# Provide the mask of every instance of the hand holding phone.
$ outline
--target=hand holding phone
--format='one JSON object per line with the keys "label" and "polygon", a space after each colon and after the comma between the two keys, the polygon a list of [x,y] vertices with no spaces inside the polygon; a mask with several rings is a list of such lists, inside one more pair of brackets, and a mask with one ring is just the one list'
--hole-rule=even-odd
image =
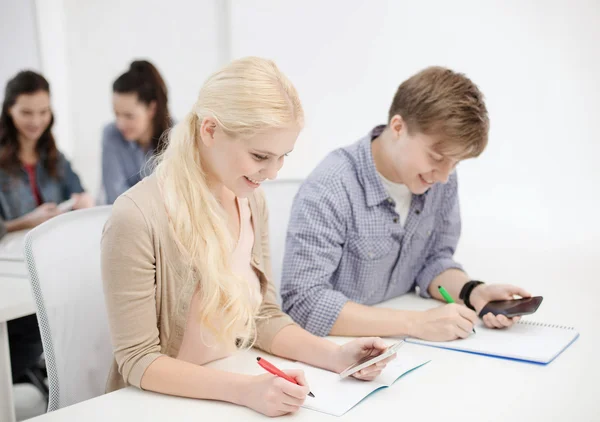
{"label": "hand holding phone", "polygon": [[479,313],[479,316],[482,317],[489,313],[496,315],[503,315],[509,318],[525,315],[532,314],[537,311],[543,299],[543,296],[537,296],[511,300],[491,301],[486,304]]}
{"label": "hand holding phone", "polygon": [[365,368],[383,360],[392,355],[396,353],[399,348],[404,344],[404,339],[390,346],[382,353],[376,356],[368,356],[364,358],[353,364],[340,373],[340,378],[345,378]]}
{"label": "hand holding phone", "polygon": [[75,198],[71,198],[71,199],[65,201],[59,204],[57,207],[59,211],[65,213],[63,212],[71,211],[76,202],[76,200]]}

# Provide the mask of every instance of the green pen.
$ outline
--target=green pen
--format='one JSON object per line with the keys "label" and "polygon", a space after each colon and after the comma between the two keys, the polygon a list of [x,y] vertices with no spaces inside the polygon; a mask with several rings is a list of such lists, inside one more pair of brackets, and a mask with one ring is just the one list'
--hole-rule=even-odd
{"label": "green pen", "polygon": [[[439,291],[442,296],[448,304],[455,303],[455,302],[453,299],[443,286],[440,285],[438,288]],[[476,333],[475,329],[473,327],[473,333]]]}

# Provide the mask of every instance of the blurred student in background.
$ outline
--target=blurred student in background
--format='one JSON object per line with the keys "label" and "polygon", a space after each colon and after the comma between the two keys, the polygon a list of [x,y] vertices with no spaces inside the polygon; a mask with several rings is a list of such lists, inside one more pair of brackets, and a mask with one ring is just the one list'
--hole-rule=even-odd
{"label": "blurred student in background", "polygon": [[[57,205],[73,198],[72,210],[94,206],[94,202],[91,196],[85,192],[76,173],[72,169],[70,163],[57,148],[51,131],[54,121],[50,103],[50,88],[46,79],[41,75],[31,71],[23,71],[7,82],[0,118],[0,217],[4,222],[6,232],[30,229],[61,213]],[[18,380],[27,368],[35,364],[42,352],[42,348],[35,314],[8,322],[9,340],[13,379]]]}
{"label": "blurred student in background", "polygon": [[78,176],[72,169],[70,163],[58,149],[51,131],[54,121],[50,103],[50,91],[49,84],[43,76],[31,71],[22,71],[7,83],[0,120],[0,217],[5,221],[7,232],[33,228],[59,213],[57,205],[72,198],[75,200],[72,209],[79,209],[93,206],[94,202],[91,196],[85,193]]}
{"label": "blurred student in background", "polygon": [[132,62],[128,71],[117,78],[113,85],[113,104],[116,120],[104,128],[102,140],[102,181],[106,204],[112,204],[117,197],[143,179],[145,165],[150,158],[164,149],[167,137],[160,137],[171,126],[171,119],[168,107],[168,93],[164,80],[154,65],[147,61],[140,60]]}

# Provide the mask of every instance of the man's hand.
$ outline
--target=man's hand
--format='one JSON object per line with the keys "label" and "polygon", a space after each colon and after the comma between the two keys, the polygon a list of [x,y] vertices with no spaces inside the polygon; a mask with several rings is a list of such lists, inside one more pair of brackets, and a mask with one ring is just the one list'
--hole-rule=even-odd
{"label": "man's hand", "polygon": [[[517,286],[502,284],[480,284],[471,291],[470,302],[475,308],[478,315],[482,309],[489,301],[506,300],[512,300],[517,295],[524,298],[532,295],[525,290]],[[508,318],[503,315],[494,316],[492,313],[488,313],[481,318],[488,328],[503,328],[510,327],[520,319],[520,317]]]}

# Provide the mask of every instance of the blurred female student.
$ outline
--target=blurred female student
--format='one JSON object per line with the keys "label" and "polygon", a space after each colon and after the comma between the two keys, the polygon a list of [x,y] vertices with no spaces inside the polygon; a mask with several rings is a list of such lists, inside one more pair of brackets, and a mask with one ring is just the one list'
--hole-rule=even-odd
{"label": "blurred female student", "polygon": [[164,80],[154,65],[147,61],[140,60],[132,62],[128,71],[117,78],[113,85],[113,105],[116,121],[104,127],[102,142],[102,179],[105,202],[111,205],[117,197],[140,181],[143,177],[145,164],[155,155],[164,149],[166,139],[160,136],[171,126],[171,119],[168,107],[168,93]]}
{"label": "blurred female student", "polygon": [[85,192],[76,173],[72,169],[70,163],[58,149],[51,131],[54,121],[50,103],[50,86],[43,76],[31,71],[22,71],[7,83],[0,119],[0,217],[5,221],[7,232],[32,228],[60,213],[57,205],[72,198],[74,202],[71,208],[78,209],[93,206],[94,202],[91,196]]}
{"label": "blurred female student", "polygon": [[[169,134],[169,143],[154,172],[116,200],[104,232],[102,243],[102,273],[115,359],[109,375],[108,391],[129,385],[170,395],[226,401],[249,407],[266,415],[275,416],[298,411],[310,389],[301,371],[287,371],[300,386],[267,373],[256,376],[238,374],[209,368],[205,364],[253,345],[272,354],[339,372],[366,355],[380,353],[386,347],[380,338],[361,338],[340,346],[309,333],[295,324],[279,307],[271,277],[267,204],[260,184],[267,179],[274,179],[303,127],[303,111],[296,89],[271,61],[258,58],[245,58],[233,62],[208,78],[190,112]],[[380,373],[387,361],[355,373],[356,378],[371,380]]]}
{"label": "blurred female student", "polygon": [[[0,217],[3,221],[7,232],[30,229],[61,213],[59,204],[72,199],[70,208],[76,209],[94,206],[93,198],[85,192],[76,173],[72,169],[70,163],[58,149],[51,131],[54,121],[50,103],[50,87],[43,75],[30,71],[22,71],[7,83],[0,118]],[[8,322],[10,349],[13,379],[18,380],[27,368],[35,364],[42,351],[36,316],[33,315]]]}

